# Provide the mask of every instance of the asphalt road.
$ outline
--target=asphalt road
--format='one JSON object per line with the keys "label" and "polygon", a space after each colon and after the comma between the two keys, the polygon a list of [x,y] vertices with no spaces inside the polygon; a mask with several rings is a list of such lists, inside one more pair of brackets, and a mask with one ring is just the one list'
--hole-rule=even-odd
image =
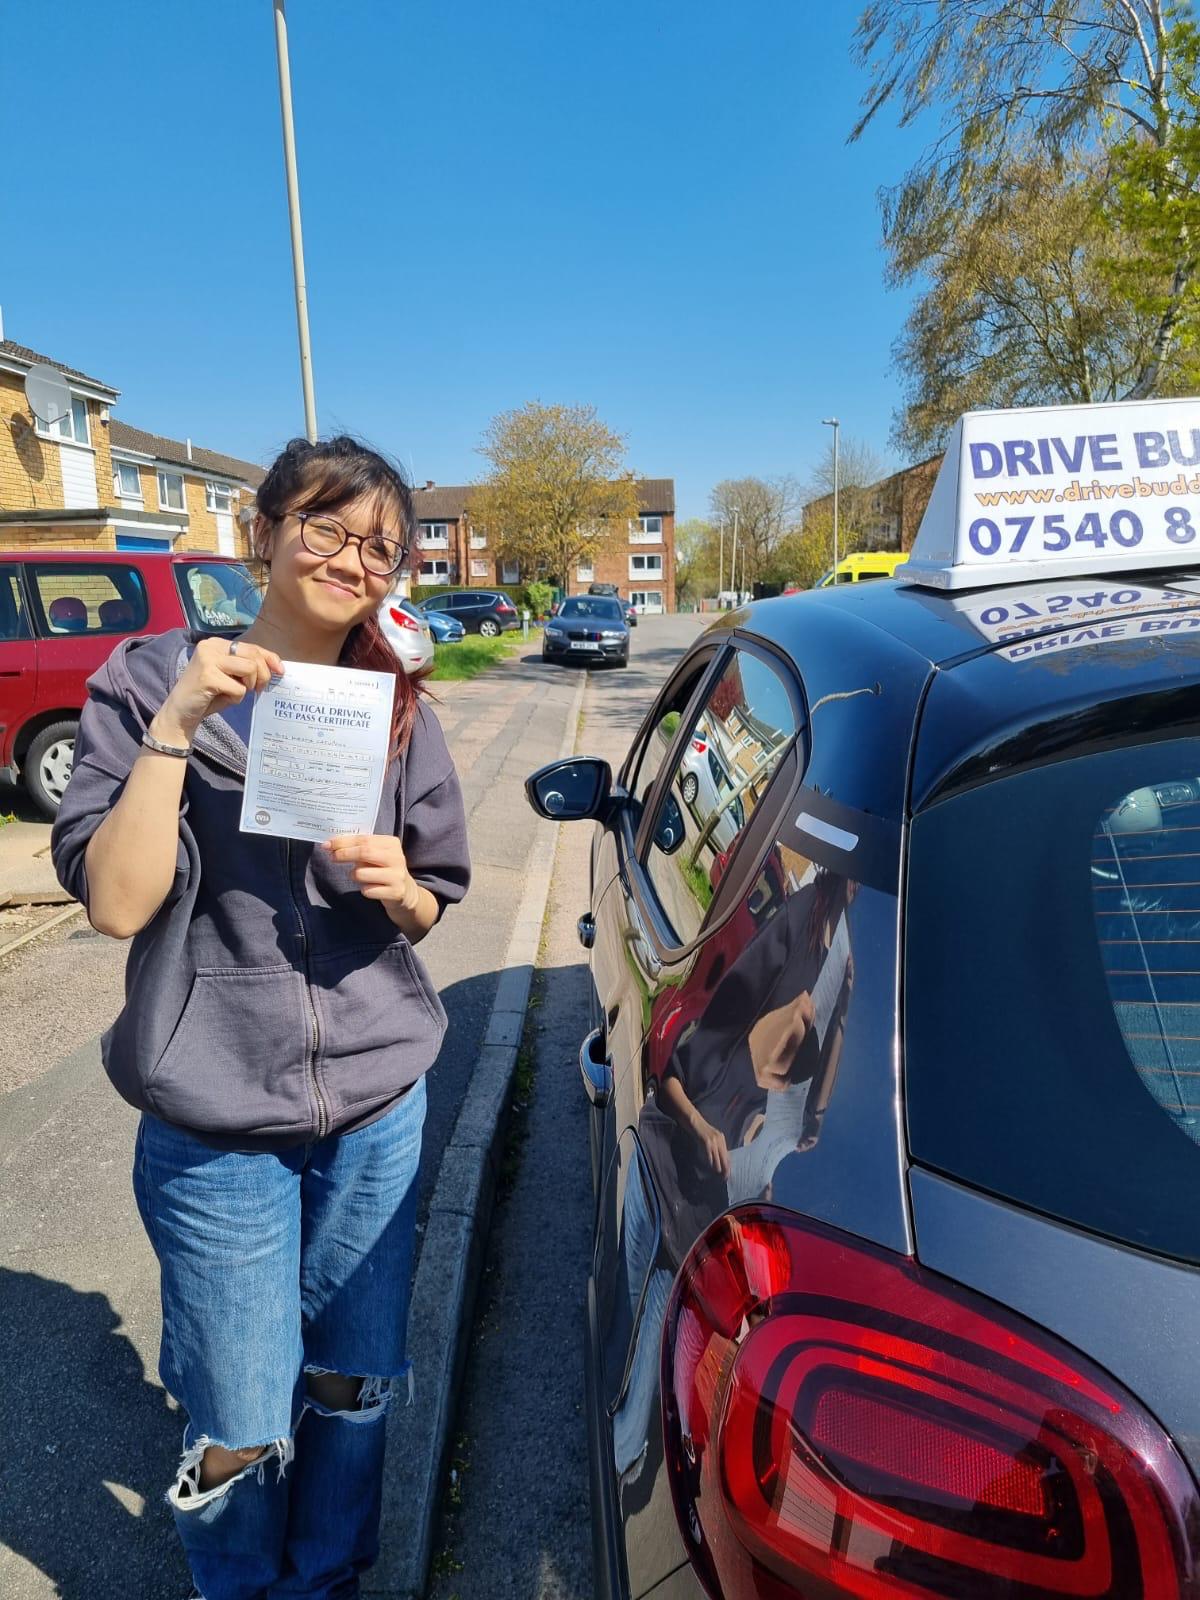
{"label": "asphalt road", "polygon": [[[496,1206],[458,1430],[453,1483],[446,1485],[441,1543],[429,1600],[587,1600],[592,1595],[586,1436],[583,1412],[582,1300],[591,1240],[592,1204],[585,1100],[578,1069],[578,1046],[588,1027],[589,967],[574,924],[586,906],[590,825],[574,824],[562,827],[526,1038],[532,1046],[533,1078],[518,1095],[509,1146],[511,1178]],[[642,623],[634,662],[627,671],[598,674],[590,684],[577,752],[604,756],[616,770],[656,692],[682,650],[697,636],[699,618],[668,617]]]}
{"label": "asphalt road", "polygon": [[[0,1388],[0,1591],[7,1600],[90,1600],[94,1595],[137,1595],[140,1600],[178,1600],[188,1582],[161,1496],[174,1473],[182,1420],[155,1377],[159,1328],[156,1270],[133,1205],[127,1174],[137,1117],[108,1087],[99,1064],[97,1036],[119,1007],[123,949],[73,922],[0,962],[0,1032],[5,1060],[20,1063],[22,1086],[0,1094],[0,1337],[10,1380]],[[574,709],[579,670],[546,667],[534,653],[470,683],[440,685],[438,709],[461,776],[469,815],[475,878],[467,904],[452,911],[421,948],[451,1017],[447,1040],[430,1079],[422,1178],[423,1210],[486,1024],[528,857],[540,824],[523,800],[523,780],[530,770],[556,756]],[[650,693],[697,625],[690,619],[664,618],[638,628],[630,668],[593,674],[588,684],[584,746],[590,744],[598,706],[611,707],[611,728],[625,746]],[[579,1361],[576,1320],[567,1318],[554,1338],[564,1366],[556,1392],[562,1405],[579,1392],[568,1365]],[[559,1062],[578,1002],[576,971],[555,1060]],[[577,1590],[485,1588],[475,1593],[573,1593]],[[542,1536],[533,1517],[521,1539],[533,1549]],[[580,889],[562,891],[573,922]],[[537,1166],[532,1133],[521,1174]],[[578,1275],[561,1292],[577,1299]],[[586,1492],[575,1461],[576,1499]]]}

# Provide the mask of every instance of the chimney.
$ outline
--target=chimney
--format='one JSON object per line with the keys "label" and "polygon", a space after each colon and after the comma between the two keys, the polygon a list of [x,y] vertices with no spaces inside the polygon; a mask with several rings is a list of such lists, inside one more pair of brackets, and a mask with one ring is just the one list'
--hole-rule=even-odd
{"label": "chimney", "polygon": [[193,455],[192,442],[189,436],[186,440],[186,448],[187,458],[190,463],[193,459]]}
{"label": "chimney", "polygon": [[0,306],[0,342],[3,342],[4,338],[3,319],[3,308]]}

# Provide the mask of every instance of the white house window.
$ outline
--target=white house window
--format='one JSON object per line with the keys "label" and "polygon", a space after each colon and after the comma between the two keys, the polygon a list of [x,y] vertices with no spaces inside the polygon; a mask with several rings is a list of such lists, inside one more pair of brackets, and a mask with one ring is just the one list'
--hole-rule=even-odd
{"label": "white house window", "polygon": [[52,424],[46,424],[40,419],[36,419],[36,428],[38,433],[46,437],[69,440],[84,444],[90,444],[90,434],[88,413],[86,401],[78,397],[72,397],[70,413]]}
{"label": "white house window", "polygon": [[514,584],[520,581],[520,570],[518,562],[505,560],[501,565],[501,582],[507,584]]}
{"label": "white house window", "polygon": [[421,527],[420,542],[423,547],[429,549],[449,549],[449,525],[445,523],[423,523]]}
{"label": "white house window", "polygon": [[485,559],[472,559],[470,565],[470,573],[473,578],[487,578],[489,574],[489,562]]}
{"label": "white house window", "polygon": [[183,476],[179,474],[160,470],[157,474],[159,509],[164,510],[183,511],[185,507]]}
{"label": "white house window", "polygon": [[142,500],[143,496],[138,468],[134,463],[114,461],[114,492],[123,499]]}
{"label": "white house window", "polygon": [[422,582],[433,583],[441,583],[448,582],[450,578],[450,565],[448,559],[432,559],[423,561],[420,567],[420,577]]}
{"label": "white house window", "polygon": [[487,548],[487,538],[486,533],[482,533],[472,530],[470,537],[470,548],[473,550],[482,550]]}
{"label": "white house window", "polygon": [[232,508],[232,491],[229,486],[214,482],[205,482],[206,509],[211,512],[229,512]]}
{"label": "white house window", "polygon": [[663,558],[661,554],[643,554],[641,555],[631,555],[629,559],[629,573],[631,578],[641,578],[649,576],[661,577],[663,570]]}
{"label": "white house window", "polygon": [[662,542],[662,515],[644,515],[629,525],[630,539],[631,544],[656,544]]}
{"label": "white house window", "polygon": [[577,566],[577,580],[581,582],[592,582],[594,579],[594,564],[591,562],[580,562]]}

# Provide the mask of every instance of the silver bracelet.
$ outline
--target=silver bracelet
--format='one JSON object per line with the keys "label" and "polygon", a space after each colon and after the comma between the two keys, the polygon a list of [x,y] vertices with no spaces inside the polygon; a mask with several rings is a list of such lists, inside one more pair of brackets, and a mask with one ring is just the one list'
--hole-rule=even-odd
{"label": "silver bracelet", "polygon": [[142,745],[158,753],[186,760],[190,755],[192,749],[191,745],[183,747],[173,746],[159,741],[148,732],[144,732],[142,736]]}

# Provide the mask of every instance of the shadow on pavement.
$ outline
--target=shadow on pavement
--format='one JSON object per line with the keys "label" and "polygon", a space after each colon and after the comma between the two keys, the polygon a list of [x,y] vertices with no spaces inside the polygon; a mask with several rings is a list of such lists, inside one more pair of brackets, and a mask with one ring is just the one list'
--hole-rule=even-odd
{"label": "shadow on pavement", "polygon": [[0,814],[13,813],[19,821],[45,824],[49,820],[35,804],[23,786],[10,777],[6,769],[0,772]]}
{"label": "shadow on pavement", "polygon": [[11,1381],[0,1388],[0,1545],[17,1553],[51,1581],[42,1592],[76,1600],[121,1593],[145,1600],[176,1600],[189,1589],[186,1568],[162,1497],[175,1472],[183,1418],[169,1407],[164,1391],[150,1380],[108,1297],[98,1292],[81,1292],[33,1273],[0,1269],[0,1344]]}

